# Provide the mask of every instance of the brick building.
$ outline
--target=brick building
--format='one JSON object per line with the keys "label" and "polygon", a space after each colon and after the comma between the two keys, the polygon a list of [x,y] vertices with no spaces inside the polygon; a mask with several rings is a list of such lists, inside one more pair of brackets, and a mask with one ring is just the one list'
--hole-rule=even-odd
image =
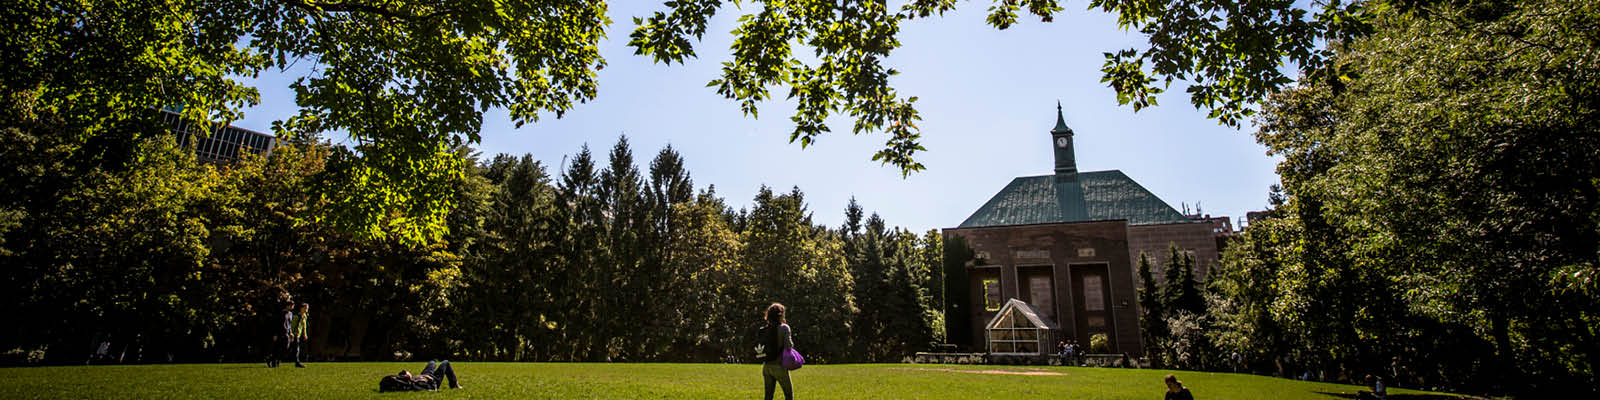
{"label": "brick building", "polygon": [[[947,243],[962,238],[977,256],[965,266],[968,299],[954,307],[966,307],[970,321],[950,321],[950,329],[969,329],[973,343],[960,343],[988,353],[1052,353],[1054,348],[1044,348],[996,347],[1009,338],[990,338],[991,322],[1009,320],[1000,311],[1037,312],[1057,340],[1077,341],[1088,349],[1094,335],[1103,334],[1107,340],[1106,352],[1142,355],[1135,268],[1141,251],[1149,255],[1157,278],[1167,257],[1169,243],[1194,254],[1197,279],[1204,279],[1206,267],[1218,261],[1218,235],[1214,222],[1189,219],[1119,170],[1078,172],[1074,159],[1073,132],[1064,122],[1059,107],[1056,127],[1050,131],[1055,159],[1054,174],[1015,178],[957,227],[942,231]],[[1012,298],[1030,307],[1007,306]]]}

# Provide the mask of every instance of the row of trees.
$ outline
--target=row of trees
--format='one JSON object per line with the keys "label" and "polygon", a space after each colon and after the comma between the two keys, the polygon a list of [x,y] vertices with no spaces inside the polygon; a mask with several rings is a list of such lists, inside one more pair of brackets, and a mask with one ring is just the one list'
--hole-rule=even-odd
{"label": "row of trees", "polygon": [[464,200],[452,217],[452,241],[477,243],[462,266],[463,281],[452,300],[455,314],[419,348],[447,349],[476,358],[522,360],[714,360],[746,356],[765,305],[776,300],[789,305],[798,346],[820,361],[896,360],[941,338],[938,289],[942,284],[934,268],[941,243],[934,231],[922,236],[889,227],[875,214],[869,216],[853,201],[847,204],[845,225],[834,229],[814,224],[800,189],[783,193],[762,187],[748,209],[733,210],[709,187],[697,192],[680,156],[669,147],[658,152],[644,173],[634,166],[631,150],[624,138],[609,151],[607,165],[600,167],[587,148],[577,154],[556,180],[529,157],[498,156],[474,169],[476,197]]}
{"label": "row of trees", "polygon": [[394,236],[353,233],[337,227],[335,205],[325,187],[343,180],[328,173],[355,159],[345,149],[306,141],[282,144],[269,155],[221,165],[199,163],[154,121],[128,125],[122,147],[108,146],[95,158],[56,157],[84,153],[77,139],[21,129],[5,129],[2,186],[14,189],[0,206],[0,263],[7,268],[3,312],[20,319],[2,331],[9,357],[58,362],[82,362],[96,333],[110,335],[118,353],[126,348],[141,360],[249,360],[260,356],[287,301],[310,302],[324,327],[313,329],[325,350],[383,360],[404,353],[490,360],[644,360],[711,361],[748,357],[764,305],[774,301],[789,304],[798,346],[819,362],[895,360],[942,338],[940,238],[935,232],[919,235],[894,227],[850,201],[844,227],[813,224],[803,192],[761,189],[748,209],[733,210],[711,187],[696,189],[679,153],[664,148],[641,171],[625,138],[618,141],[602,165],[585,147],[557,177],[529,156],[500,155],[481,161],[465,147],[455,152],[463,171],[442,190],[455,194],[444,240],[419,245]]}
{"label": "row of trees", "polygon": [[1600,90],[1600,7],[1591,1],[1527,0],[1468,2],[1393,9],[1378,13],[1371,37],[1332,44],[1331,66],[1344,74],[1336,79],[1307,79],[1265,101],[1256,138],[1283,159],[1278,169],[1284,183],[1271,192],[1269,214],[1232,240],[1201,291],[1205,300],[1197,305],[1147,284],[1140,300],[1146,311],[1146,340],[1169,366],[1210,370],[1228,365],[1221,355],[1239,353],[1243,369],[1257,372],[1348,381],[1372,373],[1402,386],[1519,394],[1538,398],[1600,392],[1600,286],[1595,278],[1600,269]]}

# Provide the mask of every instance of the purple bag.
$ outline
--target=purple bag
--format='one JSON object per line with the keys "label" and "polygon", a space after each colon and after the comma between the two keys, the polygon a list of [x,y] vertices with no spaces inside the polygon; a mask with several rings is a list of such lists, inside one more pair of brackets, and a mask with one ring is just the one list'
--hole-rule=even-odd
{"label": "purple bag", "polygon": [[800,369],[804,364],[804,358],[797,351],[792,348],[788,348],[782,354],[781,359],[781,363],[784,368],[791,371]]}

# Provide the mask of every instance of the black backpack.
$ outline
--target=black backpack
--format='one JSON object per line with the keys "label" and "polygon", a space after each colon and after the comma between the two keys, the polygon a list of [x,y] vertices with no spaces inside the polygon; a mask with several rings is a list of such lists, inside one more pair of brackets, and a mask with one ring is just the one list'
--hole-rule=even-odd
{"label": "black backpack", "polygon": [[764,345],[765,353],[757,353],[757,359],[764,363],[778,361],[781,357],[783,348],[778,337],[778,331],[777,326],[769,325],[765,325],[759,329],[757,336],[757,343]]}

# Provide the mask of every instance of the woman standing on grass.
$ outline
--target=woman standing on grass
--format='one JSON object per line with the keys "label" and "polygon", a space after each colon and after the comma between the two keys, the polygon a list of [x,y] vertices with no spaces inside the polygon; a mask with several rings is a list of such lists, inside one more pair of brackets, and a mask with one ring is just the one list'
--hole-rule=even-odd
{"label": "woman standing on grass", "polygon": [[786,323],[786,309],[782,304],[773,303],[766,309],[765,318],[766,325],[761,329],[760,338],[761,343],[757,345],[758,356],[763,363],[762,374],[764,382],[764,399],[772,400],[774,395],[775,383],[781,385],[786,399],[793,400],[793,391],[788,369],[783,366],[781,362],[784,352],[793,347],[791,329]]}

